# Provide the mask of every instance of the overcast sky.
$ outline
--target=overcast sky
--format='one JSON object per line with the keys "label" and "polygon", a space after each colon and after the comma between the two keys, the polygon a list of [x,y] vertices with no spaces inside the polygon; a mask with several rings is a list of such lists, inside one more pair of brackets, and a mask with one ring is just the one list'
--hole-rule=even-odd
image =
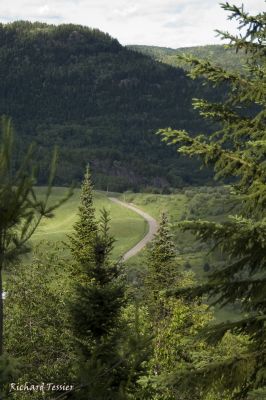
{"label": "overcast sky", "polygon": [[[218,0],[99,0],[0,0],[0,21],[5,23],[16,20],[22,20],[41,21],[54,24],[67,23],[76,23],[99,29],[118,39],[123,44],[142,44],[164,46],[175,48],[188,46],[219,43],[214,30],[218,29],[234,31],[235,24],[227,20],[227,13],[220,8]],[[265,0],[244,0],[246,10],[252,13],[265,11]],[[242,1],[232,0],[232,4],[241,5]]]}

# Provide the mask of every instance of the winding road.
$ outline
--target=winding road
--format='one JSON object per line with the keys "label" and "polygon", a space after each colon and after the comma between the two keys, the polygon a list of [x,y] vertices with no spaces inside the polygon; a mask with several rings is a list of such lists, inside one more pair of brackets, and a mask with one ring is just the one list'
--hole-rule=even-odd
{"label": "winding road", "polygon": [[146,245],[148,243],[152,240],[158,229],[158,224],[156,220],[148,214],[145,212],[136,207],[130,203],[128,203],[121,201],[116,198],[112,197],[108,197],[110,201],[111,201],[119,205],[129,209],[135,212],[141,216],[147,221],[149,226],[149,230],[145,237],[132,248],[123,255],[123,261],[127,261],[130,258],[134,256],[143,249]]}

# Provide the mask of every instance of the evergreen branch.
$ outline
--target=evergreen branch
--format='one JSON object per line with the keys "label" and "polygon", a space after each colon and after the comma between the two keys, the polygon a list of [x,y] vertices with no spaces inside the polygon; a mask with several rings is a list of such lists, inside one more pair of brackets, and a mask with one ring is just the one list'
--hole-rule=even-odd
{"label": "evergreen branch", "polygon": [[259,57],[263,57],[263,54],[260,43],[250,42],[247,41],[246,38],[238,37],[240,36],[235,36],[226,31],[216,30],[215,30],[222,40],[229,40],[229,44],[226,45],[226,47],[232,48],[236,50],[237,53],[240,50],[244,50],[246,54],[248,53],[255,54]]}
{"label": "evergreen branch", "polygon": [[204,159],[205,163],[215,163],[222,158],[226,161],[237,163],[238,165],[246,167],[253,170],[257,167],[255,163],[251,160],[246,160],[241,152],[235,152],[228,150],[223,149],[220,144],[207,142],[208,138],[200,134],[194,138],[190,137],[186,131],[182,130],[183,131],[173,130],[170,128],[166,129],[161,129],[156,133],[163,136],[163,141],[171,145],[182,143],[184,145],[177,150],[183,154],[200,156]]}
{"label": "evergreen branch", "polygon": [[[184,298],[188,301],[208,295],[208,299],[210,300],[210,306],[220,305],[221,308],[228,304],[238,302],[242,302],[242,308],[251,311],[264,309],[265,303],[264,295],[266,288],[266,279],[264,278],[250,280],[235,280],[231,282],[229,278],[225,279],[218,274],[214,276],[210,275],[208,283],[197,286],[173,289],[169,289],[161,293],[168,297]],[[252,303],[250,300],[252,297]]]}
{"label": "evergreen branch", "polygon": [[257,314],[247,317],[243,318],[237,321],[228,321],[217,324],[212,326],[208,326],[203,328],[198,335],[198,338],[206,340],[210,345],[217,345],[223,338],[227,332],[231,332],[237,334],[249,334],[249,341],[256,339],[256,336],[259,336],[262,340],[264,327],[266,319],[266,315]]}
{"label": "evergreen branch", "polygon": [[258,350],[247,353],[239,354],[233,357],[220,361],[210,363],[202,367],[187,369],[182,369],[165,377],[165,384],[169,387],[173,386],[179,388],[188,388],[192,386],[196,383],[197,387],[204,391],[208,391],[213,383],[220,381],[221,389],[224,387],[229,388],[231,393],[235,392],[242,397],[236,397],[239,399],[244,399],[243,394],[250,390],[250,379],[255,373],[255,377],[259,372],[259,367],[265,358],[266,352],[264,349]]}
{"label": "evergreen branch", "polygon": [[260,13],[254,16],[244,12],[243,4],[241,8],[235,5],[231,5],[227,2],[220,5],[225,11],[229,11],[231,13],[228,18],[229,20],[235,19],[239,21],[239,30],[240,30],[247,26],[248,27],[244,36],[244,38],[253,41],[257,39],[265,32],[266,22],[266,13]]}
{"label": "evergreen branch", "polygon": [[185,155],[192,156],[199,156],[203,161],[204,165],[214,166],[215,176],[216,180],[224,178],[235,176],[239,178],[239,183],[235,187],[241,194],[241,190],[244,190],[248,196],[253,196],[257,199],[253,204],[253,209],[250,208],[252,203],[248,201],[248,197],[246,198],[247,208],[249,212],[256,209],[258,214],[263,210],[263,205],[266,201],[266,186],[265,182],[266,172],[264,163],[259,164],[256,159],[249,154],[251,150],[230,150],[222,147],[221,143],[211,142],[206,136],[200,135],[192,138],[185,130],[178,130],[180,131],[169,129],[160,129],[157,133],[163,136],[162,141],[166,142],[170,145],[178,145],[178,152]]}
{"label": "evergreen branch", "polygon": [[222,239],[223,251],[226,247],[228,253],[230,253],[232,257],[239,257],[243,256],[248,257],[255,254],[262,254],[261,261],[266,257],[265,250],[266,244],[265,240],[266,232],[266,223],[265,219],[258,221],[237,216],[230,217],[230,220],[219,223],[201,220],[189,221],[182,221],[177,225],[184,231],[189,230],[196,234],[199,239],[204,242],[211,240],[219,243]]}
{"label": "evergreen branch", "polygon": [[234,85],[234,87],[244,87],[250,90],[251,82],[244,76],[239,73],[235,72],[230,72],[226,70],[222,67],[218,65],[212,63],[208,60],[200,59],[193,56],[193,55],[184,54],[182,55],[178,55],[177,58],[191,66],[191,68],[187,75],[191,78],[195,79],[199,77],[203,77],[214,84],[214,86],[224,83],[229,83]]}
{"label": "evergreen branch", "polygon": [[190,65],[190,70],[187,74],[190,78],[195,79],[202,77],[211,83],[215,87],[222,84],[226,84],[230,85],[230,90],[228,93],[228,103],[235,105],[253,102],[265,106],[265,80],[261,78],[261,74],[265,75],[263,69],[260,69],[260,74],[248,74],[228,71],[218,65],[214,64],[207,60],[199,59],[191,55],[184,54],[177,56],[179,60]]}
{"label": "evergreen branch", "polygon": [[[199,109],[199,114],[205,118],[209,119],[210,118],[214,120],[219,122],[234,123],[241,121],[242,123],[242,117],[225,105],[220,103],[211,103],[206,100],[202,99],[198,99],[194,98],[195,99],[192,99],[193,108],[195,109]],[[246,121],[250,120],[247,117]]]}
{"label": "evergreen branch", "polygon": [[[224,126],[220,131],[216,132],[210,136],[210,140],[214,139],[218,136],[222,136],[221,144],[226,141],[230,141],[238,145],[239,149],[242,145],[243,148],[253,143],[251,141],[246,143],[246,140],[238,140],[243,138],[245,139],[249,137],[255,140],[255,139],[262,140],[265,136],[265,110],[263,110],[257,114],[255,118],[249,117],[245,117],[229,107],[228,104],[215,103],[211,103],[207,100],[194,98],[193,101],[193,105],[194,109],[199,109],[200,115],[207,119],[211,119],[218,122],[222,122]],[[234,127],[234,133],[232,136],[232,124]]]}

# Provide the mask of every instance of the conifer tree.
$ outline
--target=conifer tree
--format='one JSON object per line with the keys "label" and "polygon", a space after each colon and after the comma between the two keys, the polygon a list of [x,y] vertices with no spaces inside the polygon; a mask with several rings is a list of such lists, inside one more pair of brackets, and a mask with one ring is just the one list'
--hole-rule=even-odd
{"label": "conifer tree", "polygon": [[118,399],[122,398],[123,385],[126,379],[125,366],[125,361],[121,356],[119,350],[121,338],[121,315],[123,306],[125,302],[125,284],[122,277],[121,264],[110,261],[110,256],[113,249],[114,240],[109,231],[109,224],[110,220],[106,210],[102,210],[100,221],[96,222],[92,196],[92,188],[89,170],[87,169],[82,187],[81,200],[81,205],[79,209],[79,218],[74,227],[74,232],[70,238],[70,246],[75,261],[78,267],[73,280],[73,294],[70,304],[71,325],[79,358],[78,365],[78,373],[80,381],[80,389],[76,394],[78,399]]}
{"label": "conifer tree", "polygon": [[87,166],[81,188],[80,204],[78,214],[78,221],[75,223],[74,228],[75,233],[69,236],[69,243],[71,251],[76,262],[81,262],[85,256],[85,261],[90,255],[90,251],[88,251],[97,231],[97,226],[95,214],[95,210],[93,202],[93,186],[89,166]]}
{"label": "conifer tree", "polygon": [[157,291],[166,287],[173,284],[173,274],[176,278],[176,271],[175,262],[176,254],[172,236],[167,216],[165,213],[162,213],[158,231],[153,240],[149,249],[148,254],[148,260],[149,276],[151,280],[149,282],[149,286],[152,291]]}
{"label": "conifer tree", "polygon": [[228,91],[227,97],[223,103],[214,103],[204,100],[194,99],[194,106],[204,118],[208,118],[219,123],[220,127],[209,136],[203,135],[192,136],[185,131],[168,129],[160,131],[166,141],[178,146],[178,151],[184,155],[201,157],[204,163],[214,168],[216,179],[230,178],[233,183],[232,187],[236,198],[241,205],[238,215],[231,216],[226,222],[188,221],[181,224],[184,230],[195,232],[200,240],[204,242],[209,240],[222,250],[227,259],[222,266],[216,265],[208,277],[208,282],[195,290],[193,295],[209,294],[215,304],[223,306],[229,303],[240,303],[243,311],[243,318],[236,322],[227,322],[211,328],[203,334],[208,335],[211,342],[216,344],[229,331],[246,335],[250,338],[247,352],[241,356],[228,358],[222,362],[202,365],[201,369],[196,369],[194,375],[184,373],[176,376],[176,387],[183,383],[188,385],[197,380],[204,391],[212,382],[223,381],[220,389],[227,388],[238,399],[256,398],[266,393],[266,336],[265,332],[266,314],[265,294],[266,290],[265,265],[266,261],[266,223],[265,216],[266,194],[266,167],[265,160],[266,138],[265,119],[266,77],[265,48],[266,12],[251,16],[241,8],[226,3],[221,6],[230,13],[229,18],[238,20],[242,34],[238,36],[218,31],[223,39],[229,40],[229,46],[239,51],[245,51],[248,56],[248,62],[242,72],[228,71],[207,61],[188,56],[182,57],[192,66],[189,74],[192,78],[203,77],[216,87],[226,84]]}
{"label": "conifer tree", "polygon": [[157,320],[164,317],[160,314],[164,312],[161,307],[160,292],[170,287],[177,282],[178,272],[176,266],[176,256],[168,219],[165,213],[162,213],[157,234],[155,236],[148,250],[147,261],[148,272],[145,280],[146,292],[147,293],[146,297],[148,304],[149,312],[153,315],[152,319]]}

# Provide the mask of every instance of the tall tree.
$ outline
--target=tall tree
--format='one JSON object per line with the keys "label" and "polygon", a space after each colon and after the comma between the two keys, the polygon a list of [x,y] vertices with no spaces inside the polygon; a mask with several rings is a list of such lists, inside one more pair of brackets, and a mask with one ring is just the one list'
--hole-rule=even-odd
{"label": "tall tree", "polygon": [[72,254],[77,263],[83,262],[85,257],[86,260],[91,254],[89,250],[92,242],[97,232],[97,226],[95,214],[95,210],[93,202],[93,185],[91,177],[89,166],[87,166],[81,188],[80,204],[78,214],[78,219],[74,226],[74,234],[69,236],[69,243]]}
{"label": "tall tree", "polygon": [[54,205],[49,205],[49,199],[52,189],[52,184],[55,173],[57,154],[55,150],[50,167],[50,172],[47,189],[43,200],[38,199],[35,192],[34,185],[36,185],[35,168],[32,163],[33,153],[33,146],[30,147],[26,156],[18,169],[14,172],[13,157],[13,147],[14,135],[12,123],[10,119],[6,117],[1,117],[1,123],[0,164],[0,355],[3,355],[3,289],[2,278],[3,270],[7,267],[9,263],[14,262],[19,256],[30,251],[29,240],[37,228],[44,217],[49,218],[53,217],[53,211],[60,205],[67,200],[71,193]]}
{"label": "tall tree", "polygon": [[70,246],[77,268],[74,272],[73,287],[73,294],[70,305],[71,324],[75,339],[75,343],[79,357],[78,373],[80,381],[80,390],[77,394],[77,398],[96,399],[120,399],[123,384],[126,380],[125,361],[120,355],[119,350],[121,335],[121,319],[122,309],[125,302],[125,284],[122,278],[121,265],[110,260],[110,256],[113,249],[114,240],[109,232],[109,217],[106,210],[101,211],[101,220],[96,223],[92,194],[92,188],[89,171],[87,168],[81,192],[81,205],[79,209],[79,218],[74,227],[74,232],[70,239]]}
{"label": "tall tree", "polygon": [[[195,371],[198,380],[205,389],[214,381],[218,381],[222,376],[222,385],[231,391],[237,399],[245,399],[249,396],[260,396],[266,385],[266,338],[265,334],[266,308],[265,296],[266,290],[265,263],[266,224],[265,215],[266,193],[266,175],[265,152],[266,147],[265,124],[266,74],[265,54],[266,12],[251,16],[241,8],[225,3],[223,9],[230,12],[229,19],[236,19],[242,32],[240,36],[218,31],[222,38],[230,41],[229,46],[239,51],[246,51],[249,60],[242,73],[228,71],[207,61],[188,56],[183,57],[192,66],[189,75],[193,78],[202,77],[212,83],[216,88],[226,84],[228,91],[227,97],[223,103],[214,103],[204,100],[194,99],[194,106],[204,118],[208,118],[219,123],[219,130],[213,132],[211,136],[204,135],[192,136],[184,130],[165,129],[160,131],[166,141],[179,146],[178,152],[186,155],[201,157],[204,163],[213,167],[217,179],[230,178],[234,194],[242,205],[237,215],[231,217],[225,222],[220,223],[205,221],[188,221],[181,224],[182,228],[196,233],[199,239],[205,242],[209,240],[222,250],[227,257],[223,265],[215,268],[206,284],[198,288],[194,294],[208,293],[213,300],[213,304],[225,305],[229,303],[240,303],[243,310],[243,317],[240,321],[224,323],[209,329],[208,335],[211,342],[217,342],[229,331],[248,335],[250,339],[247,352],[241,356],[228,358],[222,362],[204,365]],[[184,374],[176,380],[176,386],[186,381]],[[192,377],[189,373],[188,380]]]}
{"label": "tall tree", "polygon": [[150,245],[147,256],[147,263],[148,271],[145,284],[147,289],[147,297],[149,309],[156,321],[162,317],[160,314],[160,291],[162,291],[176,283],[179,276],[176,265],[176,259],[175,248],[170,230],[168,219],[165,213],[162,213],[158,231]]}

